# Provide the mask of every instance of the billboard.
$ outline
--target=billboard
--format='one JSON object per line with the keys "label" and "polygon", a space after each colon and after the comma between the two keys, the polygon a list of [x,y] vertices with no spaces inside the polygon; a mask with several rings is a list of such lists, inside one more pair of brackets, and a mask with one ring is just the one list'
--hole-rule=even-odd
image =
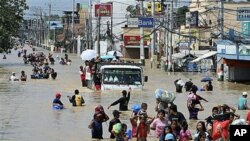
{"label": "billboard", "polygon": [[[128,35],[124,36],[124,45],[127,46],[140,46],[140,36],[126,36]],[[144,45],[146,46],[147,45],[147,41],[144,40]]]}
{"label": "billboard", "polygon": [[99,13],[100,13],[100,17],[111,17],[112,13],[112,4],[95,4],[95,17],[99,17]]}
{"label": "billboard", "polygon": [[242,22],[242,27],[241,31],[243,35],[241,35],[245,38],[248,38],[249,40],[250,36],[250,22]]}
{"label": "billboard", "polygon": [[237,18],[237,21],[250,21],[250,7],[238,7],[237,10],[237,16],[236,14]]}
{"label": "billboard", "polygon": [[198,11],[193,11],[195,12],[186,12],[186,27],[190,27],[188,26],[193,27],[198,27],[199,15]]}

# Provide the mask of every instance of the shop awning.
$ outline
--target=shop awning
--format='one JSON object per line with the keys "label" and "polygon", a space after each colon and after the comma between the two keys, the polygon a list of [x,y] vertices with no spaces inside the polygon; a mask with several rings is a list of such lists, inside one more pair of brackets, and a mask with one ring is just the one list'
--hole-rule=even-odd
{"label": "shop awning", "polygon": [[214,55],[217,54],[217,51],[211,51],[207,53],[203,55],[202,55],[199,57],[191,61],[192,62],[197,62],[203,59],[205,59]]}

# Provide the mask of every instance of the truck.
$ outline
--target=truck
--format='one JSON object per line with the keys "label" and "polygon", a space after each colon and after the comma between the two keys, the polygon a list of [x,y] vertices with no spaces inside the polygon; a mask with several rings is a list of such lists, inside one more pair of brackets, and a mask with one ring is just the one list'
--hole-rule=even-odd
{"label": "truck", "polygon": [[[133,89],[142,90],[144,85],[145,84],[143,83],[148,81],[148,76],[144,76],[144,74],[143,67],[138,63],[119,63],[115,62],[117,63],[99,63],[97,66],[98,73],[95,75],[99,75],[101,85],[101,89],[102,91],[111,90],[126,90],[130,88]],[[89,86],[87,87],[92,88],[94,88],[94,87],[90,85],[90,87]],[[92,82],[90,83],[93,84]]]}

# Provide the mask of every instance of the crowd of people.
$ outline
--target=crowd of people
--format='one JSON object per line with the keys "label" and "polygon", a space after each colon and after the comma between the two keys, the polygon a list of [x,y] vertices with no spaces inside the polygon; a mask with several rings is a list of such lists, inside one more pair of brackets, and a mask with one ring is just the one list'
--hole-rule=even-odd
{"label": "crowd of people", "polygon": [[[183,86],[185,88],[186,92],[190,90],[190,89],[193,84],[192,79],[189,79],[189,80],[185,82],[180,78],[174,81],[174,83],[176,88],[176,92],[178,93],[182,93]],[[197,90],[204,91],[213,91],[213,86],[211,80],[206,81],[209,82]]]}
{"label": "crowd of people", "polygon": [[[183,86],[188,94],[187,99],[187,108],[189,112],[188,120],[197,120],[196,130],[193,134],[188,126],[188,121],[184,114],[178,111],[178,106],[173,102],[168,103],[159,98],[156,98],[155,110],[156,114],[154,117],[149,116],[147,112],[148,107],[147,103],[142,102],[140,105],[133,109],[129,120],[132,128],[131,130],[127,129],[128,125],[124,123],[121,123],[120,117],[121,111],[128,111],[131,92],[131,88],[127,93],[126,89],[122,91],[122,97],[111,103],[107,108],[108,109],[115,105],[119,104],[119,110],[112,110],[113,117],[111,120],[104,110],[105,108],[101,105],[96,106],[93,117],[88,126],[91,129],[92,139],[103,139],[103,130],[102,123],[110,120],[108,130],[110,133],[110,138],[119,141],[126,141],[132,138],[136,138],[137,141],[147,141],[149,132],[154,132],[155,137],[160,141],[186,141],[188,140],[201,141],[220,140],[225,141],[229,140],[229,124],[250,124],[250,111],[248,114],[245,123],[238,121],[241,117],[237,114],[235,108],[227,104],[215,105],[212,109],[211,115],[204,120],[199,120],[198,113],[207,110],[202,106],[202,101],[209,102],[205,99],[196,93],[200,89],[195,85],[194,85],[191,79],[185,83],[181,82],[179,79],[174,82],[176,86],[176,92],[182,92]],[[98,58],[94,62],[90,61],[86,61],[84,67],[80,65],[80,74],[83,88],[88,85],[86,80],[89,77],[93,77],[96,89],[100,90],[100,83],[96,74]],[[47,59],[44,59],[43,62],[37,63],[33,63],[33,75],[42,74],[44,77],[44,72],[49,73],[54,73],[53,69],[49,67]],[[85,100],[80,94],[79,90],[75,88],[74,95],[68,97],[71,104],[75,107],[81,106],[85,104]],[[247,99],[248,93],[244,91],[238,100],[238,110],[249,110],[247,103]],[[61,99],[62,94],[57,92],[52,103],[53,109],[65,109],[64,105]],[[14,71],[8,80],[15,81],[27,81],[27,76],[23,70],[18,78]],[[209,81],[203,88],[207,91],[213,91],[212,81]],[[51,60],[52,55],[50,54],[48,60]],[[66,56],[67,60],[69,60],[67,54]],[[93,75],[89,76],[86,73]]]}
{"label": "crowd of people", "polygon": [[[128,129],[128,125],[121,122],[120,117],[121,112],[129,110],[128,105],[130,100],[131,88],[128,92],[125,90],[122,91],[122,97],[116,100],[107,107],[108,110],[113,106],[119,104],[119,110],[112,110],[113,118],[111,119],[105,111],[103,105],[98,105],[95,109],[94,113],[93,118],[88,126],[91,130],[92,138],[95,139],[103,139],[103,128],[102,123],[108,121],[110,118],[108,129],[111,139],[116,139],[116,141],[127,141],[132,138],[136,138],[137,141],[147,141],[148,135],[150,132],[154,132],[154,136],[160,141],[185,141],[189,140],[200,141],[208,141],[217,140],[226,141],[230,139],[229,132],[229,128],[230,124],[250,124],[250,111],[246,120],[239,120],[240,116],[234,112],[237,110],[233,107],[226,104],[219,105],[213,106],[211,115],[204,120],[199,120],[198,113],[205,110],[201,103],[203,101],[207,102],[208,101],[197,94],[198,87],[193,84],[188,91],[189,94],[187,98],[187,106],[189,113],[189,120],[197,120],[196,131],[192,133],[188,126],[188,121],[186,117],[182,113],[178,111],[177,105],[173,102],[167,103],[160,98],[157,98],[155,107],[156,115],[155,117],[150,117],[147,112],[148,107],[147,103],[142,103],[139,105],[133,105],[131,115],[129,120],[131,125],[132,129]],[[85,102],[79,94],[79,90],[75,90],[75,95],[74,95],[68,99],[72,104],[72,106],[82,106]],[[248,109],[247,104],[246,106],[247,100],[246,98],[248,94],[247,92],[243,92],[242,96],[239,98],[238,107],[239,110],[244,110]],[[53,100],[53,105],[58,104],[63,105],[57,93],[54,102]]]}
{"label": "crowd of people", "polygon": [[[47,59],[46,55],[42,52],[35,52],[35,48],[32,49],[32,53],[27,54],[27,49],[21,48],[22,49],[18,51],[18,57],[23,57],[24,64],[26,64],[30,63],[33,67],[31,77],[31,79],[47,79],[51,76],[52,79],[56,79],[57,75],[57,73],[53,68],[49,66],[49,64],[54,65],[55,60],[54,59],[51,53],[50,52]],[[25,81],[27,80],[27,76],[24,71],[21,71],[20,81]],[[18,78],[17,78],[14,72],[13,72],[9,79],[11,81],[17,81],[20,79]]]}

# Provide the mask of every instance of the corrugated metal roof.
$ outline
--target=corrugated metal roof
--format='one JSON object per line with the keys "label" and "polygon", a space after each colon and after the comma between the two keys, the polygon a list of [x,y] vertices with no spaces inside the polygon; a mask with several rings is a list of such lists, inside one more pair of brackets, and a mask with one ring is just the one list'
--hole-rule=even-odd
{"label": "corrugated metal roof", "polygon": [[229,40],[225,40],[220,39],[213,41],[218,45],[234,45],[236,44]]}

